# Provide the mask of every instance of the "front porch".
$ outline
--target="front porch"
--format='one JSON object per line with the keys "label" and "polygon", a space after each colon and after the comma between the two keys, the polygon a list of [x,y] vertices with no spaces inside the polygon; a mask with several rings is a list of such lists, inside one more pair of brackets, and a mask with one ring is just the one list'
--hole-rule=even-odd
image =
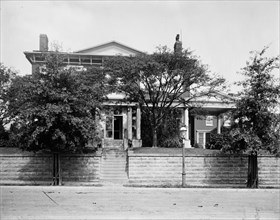
{"label": "front porch", "polygon": [[126,150],[133,147],[133,148],[142,147],[141,132],[141,112],[139,106],[135,104],[118,104],[114,105],[112,104],[106,106],[102,112],[100,120],[102,141],[102,148],[112,148],[122,150]]}

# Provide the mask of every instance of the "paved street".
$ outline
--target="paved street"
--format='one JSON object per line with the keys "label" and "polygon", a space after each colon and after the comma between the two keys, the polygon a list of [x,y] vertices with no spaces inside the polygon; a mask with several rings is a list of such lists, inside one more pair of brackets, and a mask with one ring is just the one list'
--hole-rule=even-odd
{"label": "paved street", "polygon": [[280,193],[280,189],[260,189],[256,190],[240,189],[193,189],[155,188],[138,188],[114,186],[98,187],[77,187],[27,186],[0,186],[1,190],[1,219],[63,219],[266,219],[280,219],[279,205]]}

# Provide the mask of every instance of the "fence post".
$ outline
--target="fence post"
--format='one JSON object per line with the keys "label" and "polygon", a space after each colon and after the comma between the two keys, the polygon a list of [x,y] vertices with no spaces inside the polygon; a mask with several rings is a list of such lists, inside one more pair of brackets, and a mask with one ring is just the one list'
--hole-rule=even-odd
{"label": "fence post", "polygon": [[258,165],[257,154],[253,155],[254,154],[250,154],[248,157],[248,172],[247,187],[250,188],[258,188]]}
{"label": "fence post", "polygon": [[60,157],[60,154],[56,152],[54,152],[53,155],[53,181],[52,185],[61,185],[62,181],[61,174]]}

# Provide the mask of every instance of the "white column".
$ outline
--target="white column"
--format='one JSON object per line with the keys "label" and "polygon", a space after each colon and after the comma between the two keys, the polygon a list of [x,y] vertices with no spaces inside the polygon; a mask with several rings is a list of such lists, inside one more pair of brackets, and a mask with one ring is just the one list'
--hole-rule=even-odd
{"label": "white column", "polygon": [[127,125],[128,139],[131,140],[132,140],[132,108],[130,107],[128,107],[127,118]]}
{"label": "white column", "polygon": [[221,118],[219,114],[217,117],[217,134],[221,134]]}
{"label": "white column", "polygon": [[137,122],[136,120],[136,132],[137,132],[136,136],[137,140],[140,140],[141,138],[141,112],[139,107],[137,107],[136,118]]}
{"label": "white column", "polygon": [[187,148],[191,148],[191,146],[189,138],[189,112],[187,107],[184,111],[184,123],[187,129],[185,138],[184,143],[184,147]]}

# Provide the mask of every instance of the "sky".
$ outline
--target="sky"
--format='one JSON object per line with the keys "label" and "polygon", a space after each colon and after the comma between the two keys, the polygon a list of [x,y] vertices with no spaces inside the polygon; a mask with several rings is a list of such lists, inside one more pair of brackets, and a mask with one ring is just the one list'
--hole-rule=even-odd
{"label": "sky", "polygon": [[[279,55],[280,9],[280,1],[251,1],[155,1],[25,1],[15,1],[1,0],[1,21],[0,25],[1,37],[0,61],[6,66],[11,67],[23,75],[31,73],[31,65],[25,57],[23,51],[39,50],[39,34],[47,34],[50,44],[60,44],[64,51],[70,52],[87,48],[114,40],[141,51],[151,53],[155,51],[157,46],[165,45],[173,49],[176,34],[180,34],[184,49],[192,50],[194,55],[198,56],[202,63],[208,66],[210,71],[225,77],[229,84],[242,79],[242,75],[237,73],[245,66],[250,56],[249,52],[262,49],[266,46],[270,46],[266,56],[274,56]],[[237,89],[233,85],[232,90]],[[279,73],[275,74],[280,77]]]}

